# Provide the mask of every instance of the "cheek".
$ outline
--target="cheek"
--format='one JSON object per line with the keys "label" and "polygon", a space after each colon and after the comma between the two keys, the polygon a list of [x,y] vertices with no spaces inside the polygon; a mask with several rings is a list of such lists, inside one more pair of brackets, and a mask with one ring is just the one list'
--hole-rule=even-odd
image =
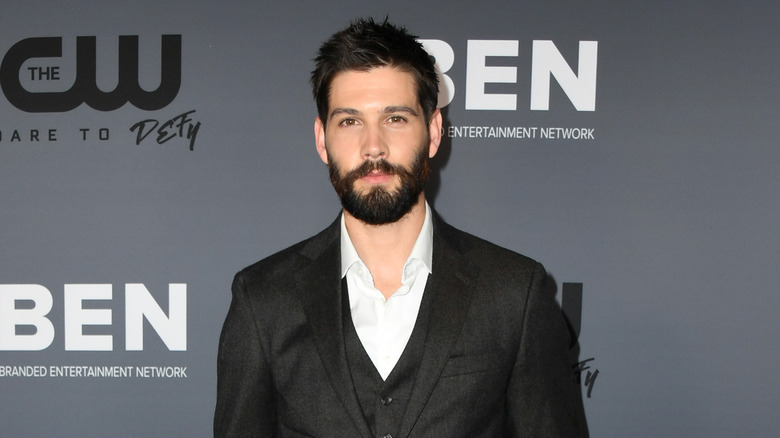
{"label": "cheek", "polygon": [[396,162],[411,163],[420,152],[420,148],[424,148],[424,152],[427,157],[428,153],[428,145],[429,143],[427,131],[421,134],[416,132],[412,133],[406,133],[395,138],[390,149],[391,150],[390,157],[392,161]]}
{"label": "cheek", "polygon": [[337,127],[332,127],[328,132],[326,136],[326,143],[331,150],[344,151],[357,151],[361,143],[360,133],[355,129],[337,129]]}
{"label": "cheek", "polygon": [[359,157],[358,149],[344,138],[336,136],[331,136],[326,139],[325,146],[327,156],[329,160],[336,160],[341,167],[350,167],[356,159],[355,157]]}

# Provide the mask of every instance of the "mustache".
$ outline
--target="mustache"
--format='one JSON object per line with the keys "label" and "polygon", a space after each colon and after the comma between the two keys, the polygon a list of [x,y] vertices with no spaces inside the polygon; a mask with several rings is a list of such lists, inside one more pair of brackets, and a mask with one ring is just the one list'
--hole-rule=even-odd
{"label": "mustache", "polygon": [[349,172],[347,176],[348,179],[355,180],[366,176],[375,171],[377,171],[389,175],[394,175],[405,170],[402,166],[392,164],[383,158],[378,160],[369,160],[365,161],[358,167]]}

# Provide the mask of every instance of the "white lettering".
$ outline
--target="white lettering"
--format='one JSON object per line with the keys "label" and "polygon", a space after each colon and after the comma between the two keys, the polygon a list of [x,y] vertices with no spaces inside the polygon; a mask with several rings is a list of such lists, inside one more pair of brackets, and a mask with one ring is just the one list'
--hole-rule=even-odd
{"label": "white lettering", "polygon": [[574,73],[553,42],[548,40],[534,40],[533,45],[531,87],[531,99],[530,110],[549,111],[550,84],[550,76],[554,76],[566,95],[578,111],[595,111],[598,41],[579,41],[579,50],[578,73]]}
{"label": "white lettering", "polygon": [[[0,284],[0,351],[39,351],[50,347],[55,337],[54,326],[48,316],[53,307],[53,296],[47,288],[33,284]],[[158,334],[170,351],[187,351],[187,284],[169,284],[167,317],[143,284],[126,284],[125,313],[126,351],[143,351],[144,317]],[[65,284],[63,297],[64,345],[66,351],[113,351],[113,336],[109,334],[96,334],[94,329],[85,333],[84,326],[111,326],[113,321],[111,308],[97,308],[93,305],[85,307],[84,301],[99,300],[112,300],[112,284]]]}
{"label": "white lettering", "polygon": [[170,351],[187,351],[187,297],[186,284],[169,284],[168,300],[169,304],[168,318],[158,305],[146,287],[142,284],[127,284],[125,290],[126,320],[126,351],[138,351],[143,350],[143,320],[145,316]]}
{"label": "white lettering", "polygon": [[467,46],[468,54],[467,58],[465,106],[467,110],[515,110],[517,105],[517,94],[487,94],[485,90],[485,83],[517,83],[517,68],[504,66],[487,66],[486,58],[492,56],[514,57],[518,56],[518,41],[504,40],[469,40]]}
{"label": "white lettering", "polygon": [[47,367],[38,365],[34,366],[26,365],[28,366],[0,366],[0,377],[47,377]]}
{"label": "white lettering", "polygon": [[[28,284],[26,285],[0,285],[0,351],[38,351],[49,347],[53,341],[55,333],[53,323],[45,316],[52,310],[53,300],[51,293],[44,286]],[[31,326],[35,328],[35,334],[17,334],[16,330],[17,326]],[[30,308],[16,308],[16,301],[31,301],[34,305]]]}
{"label": "white lettering", "polygon": [[540,128],[540,138],[547,139],[573,139],[577,140],[582,139],[588,139],[590,140],[595,139],[594,134],[594,128],[569,128],[549,127],[549,128]]}
{"label": "white lettering", "polygon": [[435,58],[435,66],[438,74],[439,82],[438,107],[442,108],[450,104],[454,98],[455,90],[455,86],[453,80],[448,76],[444,74],[450,70],[454,64],[455,59],[455,55],[451,46],[444,41],[436,39],[421,39],[419,41],[427,52]]}
{"label": "white lettering", "polygon": [[183,367],[177,366],[173,367],[169,366],[148,366],[138,367],[135,367],[135,374],[137,377],[152,378],[158,377],[173,378],[185,378],[189,377],[186,375],[187,367]]}
{"label": "white lettering", "polygon": [[84,325],[112,325],[112,314],[111,309],[83,309],[83,300],[112,300],[112,284],[65,284],[64,289],[64,314],[65,336],[65,351],[113,351],[113,337],[109,335],[84,335],[83,330]]}

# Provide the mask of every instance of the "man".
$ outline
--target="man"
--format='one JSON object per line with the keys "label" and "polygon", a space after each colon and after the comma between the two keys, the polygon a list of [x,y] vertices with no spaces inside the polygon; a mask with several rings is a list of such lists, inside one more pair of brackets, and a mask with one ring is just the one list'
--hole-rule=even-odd
{"label": "man", "polygon": [[438,86],[433,63],[411,34],[388,23],[360,20],[323,43],[311,79],[319,114],[314,123],[316,150],[327,168],[344,210],[334,223],[319,234],[238,272],[233,285],[233,300],[221,334],[218,368],[218,394],[214,428],[215,436],[310,437],[586,437],[579,386],[573,383],[568,355],[569,335],[553,295],[542,286],[547,275],[538,263],[446,225],[428,206],[423,190],[429,172],[428,159],[436,154],[441,139],[442,117],[436,106]]}

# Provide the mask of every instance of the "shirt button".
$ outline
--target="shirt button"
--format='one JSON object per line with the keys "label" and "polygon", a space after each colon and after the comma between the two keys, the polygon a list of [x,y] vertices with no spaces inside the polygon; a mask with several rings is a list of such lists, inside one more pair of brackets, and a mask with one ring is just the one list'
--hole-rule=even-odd
{"label": "shirt button", "polygon": [[382,405],[387,406],[391,404],[393,400],[392,397],[387,396],[381,398],[380,401]]}

